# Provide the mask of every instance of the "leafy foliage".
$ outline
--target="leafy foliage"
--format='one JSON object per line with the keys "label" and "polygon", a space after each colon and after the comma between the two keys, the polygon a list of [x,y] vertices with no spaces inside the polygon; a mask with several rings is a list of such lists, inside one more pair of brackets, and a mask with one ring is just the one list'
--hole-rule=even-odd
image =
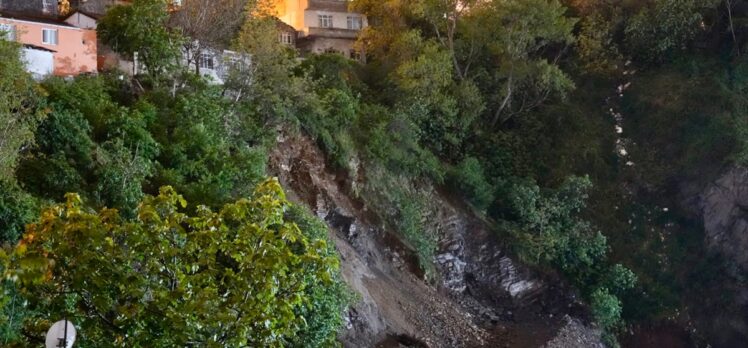
{"label": "leafy foliage", "polygon": [[[20,153],[23,148],[33,144],[33,133],[37,125],[44,118],[44,111],[40,104],[42,95],[29,76],[24,70],[23,64],[20,58],[20,45],[10,41],[0,38],[0,59],[3,63],[0,67],[0,181],[12,179],[14,170]],[[1,31],[0,36],[5,34]]]}
{"label": "leafy foliage", "polygon": [[15,243],[19,238],[26,224],[30,223],[36,213],[37,205],[34,199],[15,184],[5,181],[0,181],[0,245],[7,243]]}
{"label": "leafy foliage", "polygon": [[494,189],[487,181],[482,167],[479,161],[473,157],[467,157],[456,166],[452,171],[452,185],[458,189],[478,210],[485,210],[494,201]]}
{"label": "leafy foliage", "polygon": [[[337,345],[337,337],[338,331],[344,324],[343,314],[348,305],[354,301],[354,295],[344,282],[339,272],[332,272],[332,282],[326,282],[310,273],[306,277],[305,295],[310,299],[297,310],[297,315],[303,318],[304,324],[301,328],[290,340],[289,345],[295,347],[312,347],[333,346]],[[311,240],[327,240],[327,248],[321,255],[329,257],[337,257],[333,242],[328,238],[328,227],[324,222],[314,217],[298,205],[294,205],[286,212],[286,220],[292,221],[297,224],[305,237]]]}
{"label": "leafy foliage", "polygon": [[654,0],[651,7],[647,7],[641,11],[630,20],[625,30],[628,43],[636,56],[646,61],[659,61],[669,56],[676,51],[683,49],[698,32],[704,29],[702,10],[718,3],[714,0]]}
{"label": "leafy foliage", "polygon": [[161,0],[135,0],[131,4],[114,6],[98,23],[97,30],[99,38],[117,52],[131,58],[137,57],[145,66],[148,73],[158,77],[173,69],[178,63],[182,38],[178,33],[171,31],[167,25],[169,16],[167,1]]}
{"label": "leafy foliage", "polygon": [[159,196],[145,198],[138,208],[137,220],[123,221],[116,210],[105,209],[95,214],[87,210],[78,196],[70,193],[65,204],[56,205],[44,211],[40,221],[29,226],[14,255],[14,263],[25,267],[11,270],[22,281],[20,291],[30,302],[30,307],[45,314],[26,319],[28,332],[41,332],[30,328],[45,326],[49,317],[67,317],[86,329],[79,332],[84,346],[102,345],[166,347],[195,345],[208,346],[279,346],[302,326],[298,311],[309,307],[310,293],[315,294],[315,287],[330,285],[338,265],[324,239],[307,238],[296,224],[285,219],[285,213],[291,208],[277,181],[270,180],[258,186],[252,198],[225,205],[220,211],[214,212],[204,206],[198,207],[194,216],[180,212],[188,203],[170,187],[161,188]]}
{"label": "leafy foliage", "polygon": [[151,190],[164,185],[172,185],[189,199],[211,207],[218,207],[234,197],[246,196],[253,185],[259,182],[264,174],[265,164],[265,156],[261,144],[262,139],[241,139],[244,135],[241,126],[232,127],[231,110],[215,89],[198,87],[193,91],[185,91],[174,99],[166,98],[160,93],[153,93],[150,98],[158,104],[159,118],[150,127],[152,133],[162,150],[157,159],[156,173],[149,184]]}
{"label": "leafy foliage", "polygon": [[136,206],[142,195],[142,185],[145,179],[153,173],[153,159],[160,149],[146,128],[151,109],[147,104],[139,104],[132,108],[123,107],[112,100],[103,79],[98,78],[80,78],[71,83],[56,79],[48,81],[44,86],[49,93],[50,115],[39,127],[36,133],[38,147],[21,162],[19,169],[21,183],[36,195],[49,199],[58,199],[68,192],[81,192],[97,206],[107,206],[120,208],[125,215],[132,216]]}

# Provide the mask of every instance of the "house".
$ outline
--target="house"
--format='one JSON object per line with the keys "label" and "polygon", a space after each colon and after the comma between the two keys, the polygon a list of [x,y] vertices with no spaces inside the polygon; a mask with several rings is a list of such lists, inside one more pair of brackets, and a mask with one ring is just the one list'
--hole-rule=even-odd
{"label": "house", "polygon": [[[277,0],[276,7],[277,15],[279,19],[296,30],[297,34],[295,46],[304,54],[313,53],[338,53],[352,59],[361,60],[363,56],[355,50],[354,45],[361,30],[368,25],[366,17],[361,14],[348,11],[349,1],[343,0]],[[282,41],[287,37],[282,37],[281,42]]]}
{"label": "house", "polygon": [[189,57],[187,52],[183,52],[182,64],[198,72],[200,76],[205,77],[212,84],[216,84],[221,85],[225,83],[233,69],[241,69],[251,64],[251,58],[247,55],[225,49],[209,48],[205,48],[200,51],[200,57]]}
{"label": "house", "polygon": [[[38,58],[52,54],[53,59],[51,73],[57,76],[73,76],[86,73],[97,73],[97,40],[95,28],[78,27],[65,21],[23,14],[0,11],[0,29],[8,33],[6,39],[14,40],[24,45],[24,57],[32,56]],[[37,67],[33,70],[46,71],[50,69],[42,69]],[[42,61],[34,59],[36,63]]]}
{"label": "house", "polygon": [[[97,71],[118,70],[126,72],[132,72],[134,68],[133,63],[125,60],[118,54],[109,47],[97,41]],[[64,20],[64,22],[76,27],[95,31],[102,16],[100,14],[85,12],[80,10],[76,10],[67,16]]]}
{"label": "house", "polygon": [[281,43],[289,46],[295,48],[297,44],[298,40],[298,33],[294,27],[278,19],[276,25],[277,30],[279,34],[279,40]]}

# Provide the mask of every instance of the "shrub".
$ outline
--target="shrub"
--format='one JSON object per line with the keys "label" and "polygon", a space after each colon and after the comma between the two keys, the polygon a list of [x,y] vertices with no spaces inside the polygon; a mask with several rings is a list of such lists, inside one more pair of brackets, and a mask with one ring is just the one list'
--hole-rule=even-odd
{"label": "shrub", "polygon": [[451,172],[451,184],[456,189],[470,201],[478,210],[483,211],[493,202],[494,192],[493,187],[489,184],[485,178],[482,166],[476,158],[472,157],[467,157],[460,162]]}
{"label": "shrub", "polygon": [[[344,323],[344,317],[346,309],[354,301],[354,294],[343,281],[341,273],[337,270],[332,273],[332,280],[331,284],[326,284],[310,273],[305,279],[305,293],[309,300],[303,304],[297,311],[297,315],[305,319],[300,329],[290,341],[290,347],[327,347],[337,345],[337,333]],[[286,219],[295,222],[306,237],[312,240],[326,240],[328,244],[327,250],[322,255],[338,258],[333,241],[328,236],[328,229],[325,223],[310,214],[298,205],[293,205],[286,214]]]}
{"label": "shrub", "polygon": [[31,196],[19,188],[16,184],[0,180],[0,245],[7,243],[14,244],[18,239],[23,230],[25,225],[33,219],[37,209],[35,202]]}
{"label": "shrub", "polygon": [[590,298],[591,310],[596,322],[605,330],[612,329],[620,323],[622,309],[620,301],[615,295],[610,294],[607,288],[599,288],[591,294]]}

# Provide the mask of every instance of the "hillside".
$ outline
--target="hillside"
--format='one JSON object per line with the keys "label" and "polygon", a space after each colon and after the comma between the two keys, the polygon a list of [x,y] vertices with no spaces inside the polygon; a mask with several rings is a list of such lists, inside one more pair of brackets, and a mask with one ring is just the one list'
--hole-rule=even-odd
{"label": "hillside", "polygon": [[[136,0],[115,5],[95,2],[98,13],[76,12],[78,2],[67,3],[63,18],[55,12],[0,17],[0,179],[0,269],[3,275],[0,303],[0,347],[40,346],[51,323],[66,318],[77,327],[76,347],[626,347],[741,347],[748,339],[746,276],[748,239],[748,60],[748,2],[741,0],[494,0],[314,1],[226,0]],[[50,49],[95,34],[81,51]],[[48,58],[48,70],[32,70],[31,56]]]}

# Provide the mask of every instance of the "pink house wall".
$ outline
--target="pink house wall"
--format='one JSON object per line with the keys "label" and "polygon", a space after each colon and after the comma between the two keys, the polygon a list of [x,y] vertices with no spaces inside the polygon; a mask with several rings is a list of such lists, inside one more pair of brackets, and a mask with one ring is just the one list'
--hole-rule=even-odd
{"label": "pink house wall", "polygon": [[[62,25],[34,22],[9,18],[0,18],[0,23],[16,25],[16,40],[21,43],[42,47],[55,51],[54,56],[54,75],[61,76],[78,75],[82,73],[93,73],[97,71],[97,39],[95,30],[83,29]],[[53,29],[58,31],[58,41],[56,45],[43,44],[42,29]]]}

